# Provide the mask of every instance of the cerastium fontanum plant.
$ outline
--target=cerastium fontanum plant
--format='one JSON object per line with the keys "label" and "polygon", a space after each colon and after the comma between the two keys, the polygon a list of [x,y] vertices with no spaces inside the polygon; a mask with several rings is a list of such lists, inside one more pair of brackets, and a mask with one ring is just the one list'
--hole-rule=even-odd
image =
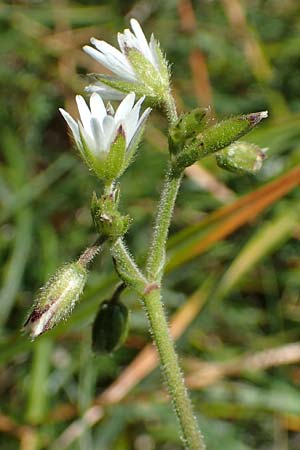
{"label": "cerastium fontanum plant", "polygon": [[[110,301],[104,303],[100,309],[93,325],[93,347],[95,351],[113,351],[124,341],[129,323],[125,305],[120,304],[119,297],[125,286],[133,289],[141,300],[148,318],[151,334],[159,354],[162,369],[179,423],[184,446],[188,449],[201,450],[205,448],[203,437],[197,423],[169,331],[161,293],[161,286],[166,257],[166,244],[169,227],[177,194],[185,168],[211,154],[215,155],[218,164],[225,169],[241,173],[254,173],[260,168],[265,155],[263,150],[249,143],[238,140],[268,115],[266,111],[232,117],[217,123],[209,121],[209,111],[199,108],[178,117],[171,90],[169,65],[153,35],[148,43],[138,22],[133,18],[130,23],[132,31],[127,29],[118,34],[119,51],[106,42],[91,38],[92,46],[85,46],[83,50],[111,71],[113,75],[93,74],[94,83],[85,88],[90,97],[89,106],[81,95],[76,97],[80,120],[76,122],[64,109],[60,110],[71,131],[74,142],[84,162],[103,183],[104,188],[100,198],[93,194],[91,206],[91,212],[95,228],[100,237],[93,246],[86,249],[77,261],[62,266],[42,289],[25,324],[33,339],[55,326],[59,321],[69,316],[84,287],[87,276],[87,266],[105,243],[109,246],[117,273],[122,283]],[[120,187],[118,180],[133,160],[152,108],[159,108],[166,114],[169,125],[169,160],[160,200],[146,266],[144,272],[139,268],[124,244],[124,237],[132,220],[119,210]],[[103,99],[121,101],[115,111],[109,102],[104,104]],[[143,103],[149,106],[141,113]]]}

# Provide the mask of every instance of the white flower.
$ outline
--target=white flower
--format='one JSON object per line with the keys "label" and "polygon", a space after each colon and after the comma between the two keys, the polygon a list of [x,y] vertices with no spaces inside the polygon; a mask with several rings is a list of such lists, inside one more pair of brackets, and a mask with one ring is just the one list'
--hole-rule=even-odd
{"label": "white flower", "polygon": [[168,65],[160,49],[159,44],[152,34],[149,44],[147,41],[140,25],[137,20],[131,19],[130,23],[132,30],[125,29],[123,33],[118,33],[118,41],[120,50],[118,50],[106,42],[91,37],[91,42],[95,48],[88,46],[83,47],[85,52],[91,56],[114,74],[114,76],[96,75],[98,81],[94,86],[92,85],[86,89],[90,92],[100,92],[108,98],[115,98],[122,93],[134,91],[139,95],[145,95],[153,99],[154,102],[161,102],[166,92],[169,92],[169,76]]}
{"label": "white flower", "polygon": [[90,98],[90,109],[81,95],[76,95],[76,101],[81,121],[76,122],[69,113],[60,108],[60,111],[70,128],[77,147],[82,157],[89,167],[101,178],[108,181],[112,181],[123,173],[133,156],[141,137],[145,122],[152,108],[147,108],[139,118],[140,110],[144,97],[140,98],[134,105],[136,95],[132,92],[124,98],[115,112],[109,103],[106,108],[101,97],[97,93],[93,93]]}

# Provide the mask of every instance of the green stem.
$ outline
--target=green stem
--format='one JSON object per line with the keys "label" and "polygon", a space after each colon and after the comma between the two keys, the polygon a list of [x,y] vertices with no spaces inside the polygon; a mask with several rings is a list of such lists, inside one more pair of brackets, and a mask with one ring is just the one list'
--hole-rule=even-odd
{"label": "green stem", "polygon": [[114,260],[117,272],[121,279],[128,285],[134,288],[140,295],[144,292],[145,286],[147,286],[147,281],[146,279],[137,266],[131,255],[129,253],[122,239],[120,237],[111,247],[111,253]]}
{"label": "green stem", "polygon": [[[165,262],[166,245],[169,228],[178,191],[182,177],[182,172],[175,175],[170,166],[166,177],[158,208],[152,241],[148,257],[146,274],[150,281],[160,283],[163,273]],[[169,91],[164,98],[164,108],[166,111],[170,124],[176,123],[178,116],[174,99]]]}
{"label": "green stem", "polygon": [[205,446],[202,434],[198,428],[198,424],[194,415],[192,406],[183,378],[179,365],[178,358],[169,331],[166,317],[161,300],[160,289],[153,289],[143,297],[144,304],[150,324],[152,335],[159,353],[162,368],[175,411],[177,415],[180,424],[183,441],[186,449],[193,450],[204,450]]}
{"label": "green stem", "polygon": [[[142,274],[127,251],[122,240],[118,239],[110,249],[116,265],[116,269],[121,279],[127,284],[132,286],[142,298],[149,322],[151,333],[159,354],[162,368],[175,411],[180,424],[182,437],[186,450],[204,450],[205,446],[202,435],[198,427],[196,419],[193,414],[193,408],[183,379],[174,345],[169,332],[167,320],[161,299],[161,291],[159,285],[162,277],[165,259],[167,237],[175,203],[182,176],[182,174],[175,175],[170,168],[167,174],[158,209],[152,242],[147,263],[147,280]],[[174,123],[177,119],[177,113],[173,97],[169,93],[165,101],[165,107],[170,122]]]}
{"label": "green stem", "polygon": [[[174,344],[170,335],[166,316],[161,298],[161,291],[159,286],[162,277],[165,262],[166,246],[169,228],[179,187],[182,179],[182,172],[176,176],[169,167],[159,205],[154,232],[147,263],[147,270],[146,275],[151,284],[146,288],[143,300],[150,326],[153,339],[157,347],[160,358],[162,368],[175,411],[180,424],[183,441],[186,449],[193,450],[204,450],[205,446],[203,438],[194,415],[192,406],[181,371]],[[174,123],[178,119],[175,103],[173,98],[170,93],[165,101],[165,106],[170,123]]]}
{"label": "green stem", "polygon": [[148,257],[146,274],[149,281],[160,283],[163,273],[165,262],[166,245],[168,234],[170,224],[177,195],[180,184],[181,183],[182,175],[174,176],[170,169],[167,174],[158,209],[152,242]]}

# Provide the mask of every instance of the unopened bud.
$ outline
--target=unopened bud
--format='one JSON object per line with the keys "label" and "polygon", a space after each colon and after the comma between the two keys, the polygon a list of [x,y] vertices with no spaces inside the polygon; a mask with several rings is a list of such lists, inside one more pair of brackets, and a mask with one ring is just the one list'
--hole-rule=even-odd
{"label": "unopened bud", "polygon": [[92,327],[92,348],[95,353],[111,353],[121,347],[128,335],[129,323],[129,315],[127,307],[123,303],[112,301],[104,301],[101,305]]}
{"label": "unopened bud", "polygon": [[130,219],[128,215],[124,216],[119,212],[118,207],[118,189],[116,189],[109,195],[103,195],[102,197],[98,198],[94,192],[92,199],[91,206],[91,213],[94,223],[96,229],[100,236],[104,238],[108,239],[114,242],[115,241],[126,233],[130,224]]}
{"label": "unopened bud", "polygon": [[78,300],[86,282],[87,272],[84,266],[78,262],[66,264],[57,271],[40,291],[30,314],[24,325],[25,329],[29,331],[30,335],[33,339],[51,329],[61,321],[67,318],[72,311],[75,304]]}
{"label": "unopened bud", "polygon": [[209,120],[209,108],[196,108],[190,112],[183,114],[177,121],[169,130],[169,147],[171,153],[175,154],[182,150],[186,142],[186,140],[194,137],[208,126]]}
{"label": "unopened bud", "polygon": [[267,110],[262,112],[252,113],[247,115],[237,116],[227,119],[207,128],[194,137],[188,140],[183,150],[173,159],[173,166],[175,173],[180,171],[211,153],[214,153],[228,146],[250,131],[253,128],[263,119],[268,116]]}
{"label": "unopened bud", "polygon": [[253,174],[260,170],[262,166],[263,161],[266,157],[266,149],[260,149],[257,145],[243,141],[237,141],[216,154],[216,159],[218,166],[228,171],[240,174]]}

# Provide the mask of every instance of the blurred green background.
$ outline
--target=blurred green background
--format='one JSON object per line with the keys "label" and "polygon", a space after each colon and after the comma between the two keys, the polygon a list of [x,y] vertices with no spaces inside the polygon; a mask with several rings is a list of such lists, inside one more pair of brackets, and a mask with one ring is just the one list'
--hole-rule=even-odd
{"label": "blurred green background", "polygon": [[[269,149],[263,169],[256,177],[232,175],[218,168],[213,157],[188,170],[180,192],[172,226],[164,294],[168,314],[178,337],[177,347],[209,450],[296,450],[300,448],[300,298],[300,226],[299,184],[300,180],[300,3],[295,0],[248,0],[80,1],[3,1],[0,6],[0,134],[1,138],[0,221],[1,288],[0,293],[0,385],[1,399],[0,422],[0,448],[28,450],[50,449],[181,450],[177,423],[168,400],[159,369],[148,365],[154,349],[142,350],[150,341],[145,317],[138,300],[132,293],[126,291],[122,297],[131,310],[130,335],[124,347],[111,356],[94,356],[90,349],[91,323],[100,303],[110,295],[117,281],[107,250],[94,262],[82,300],[69,320],[33,343],[19,331],[36,292],[58,265],[76,258],[95,238],[89,211],[92,190],[101,191],[101,187],[71,148],[64,121],[57,111],[61,105],[75,115],[74,94],[83,92],[87,73],[101,71],[99,66],[80,50],[92,35],[116,45],[116,32],[127,26],[130,17],[139,18],[147,36],[154,32],[172,65],[174,93],[180,112],[200,105],[210,105],[216,117],[268,109],[271,117],[249,135],[249,140]],[[128,245],[140,263],[144,263],[155,208],[167,159],[166,122],[156,111],[151,116],[142,146],[136,160],[122,179],[122,208],[135,219],[128,235]]]}

